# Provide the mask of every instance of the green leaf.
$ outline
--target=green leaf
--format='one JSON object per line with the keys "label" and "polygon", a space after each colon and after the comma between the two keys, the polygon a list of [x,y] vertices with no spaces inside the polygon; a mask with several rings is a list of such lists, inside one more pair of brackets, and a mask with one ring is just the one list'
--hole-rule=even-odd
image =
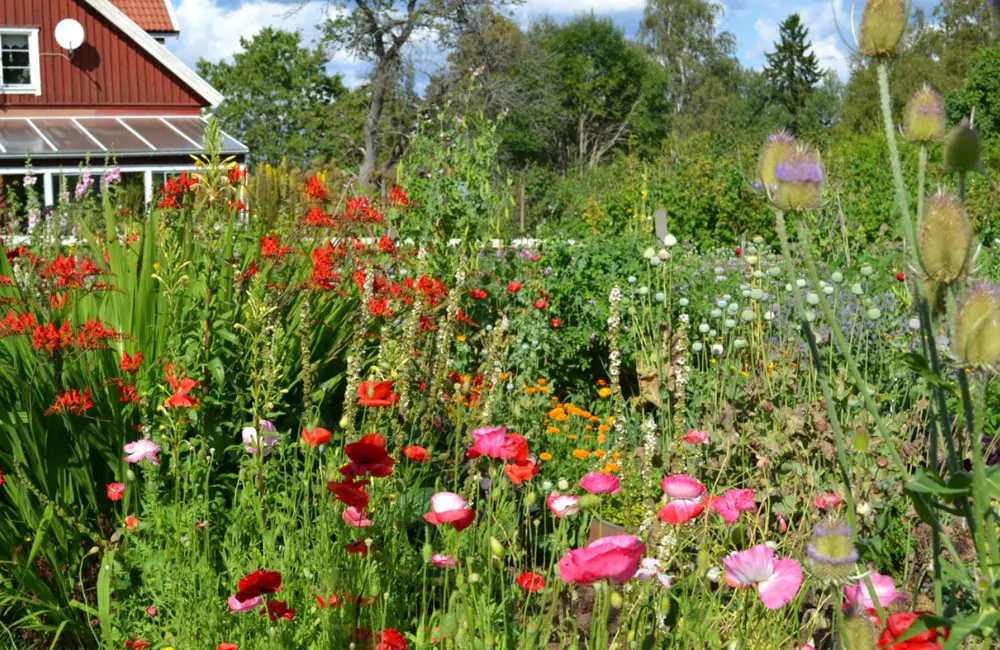
{"label": "green leaf", "polygon": [[224,382],[225,376],[225,372],[222,361],[217,357],[215,357],[209,362],[208,367],[212,374],[214,380],[218,383]]}
{"label": "green leaf", "polygon": [[895,639],[894,644],[902,645],[902,643],[918,635],[933,629],[941,629],[951,627],[952,623],[949,619],[928,614],[925,614],[914,620],[902,635]]}
{"label": "green leaf", "polygon": [[962,616],[953,620],[950,627],[950,635],[948,639],[943,645],[943,650],[957,650],[967,637],[978,634],[986,630],[995,630],[1000,624],[1000,611],[994,610],[986,612],[982,611]]}
{"label": "green leaf", "polygon": [[34,541],[31,548],[28,559],[27,564],[30,565],[34,562],[36,556],[40,549],[43,542],[46,538],[45,531],[54,514],[53,506],[49,505],[45,510],[34,533]]}
{"label": "green leaf", "polygon": [[101,560],[97,584],[98,616],[100,622],[101,634],[105,639],[107,647],[111,647],[113,641],[112,634],[113,629],[110,609],[111,597],[111,587],[112,567],[116,550],[109,546]]}
{"label": "green leaf", "polygon": [[930,384],[951,393],[955,392],[953,386],[948,382],[943,379],[930,368],[926,360],[923,356],[917,353],[906,353],[902,358],[904,364],[920,377],[924,379]]}
{"label": "green leaf", "polygon": [[950,477],[948,481],[944,481],[938,476],[922,468],[914,473],[912,479],[906,484],[905,489],[911,492],[929,494],[951,498],[970,494],[972,482],[971,476],[963,472]]}

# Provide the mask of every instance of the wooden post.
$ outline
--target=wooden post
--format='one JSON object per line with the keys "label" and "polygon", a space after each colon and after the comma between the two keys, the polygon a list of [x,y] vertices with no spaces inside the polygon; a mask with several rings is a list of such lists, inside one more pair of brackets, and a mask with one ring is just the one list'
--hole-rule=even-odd
{"label": "wooden post", "polygon": [[525,185],[522,183],[520,190],[520,232],[523,234],[525,230]]}
{"label": "wooden post", "polygon": [[658,240],[662,240],[667,236],[666,209],[661,207],[655,211],[654,216],[655,234]]}
{"label": "wooden post", "polygon": [[153,200],[153,182],[152,171],[147,169],[143,173],[144,197],[147,208],[150,206]]}

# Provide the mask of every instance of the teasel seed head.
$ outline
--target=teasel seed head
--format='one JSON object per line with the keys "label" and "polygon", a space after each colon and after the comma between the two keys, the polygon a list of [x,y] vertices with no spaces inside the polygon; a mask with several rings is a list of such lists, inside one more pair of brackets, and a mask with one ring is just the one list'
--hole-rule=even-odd
{"label": "teasel seed head", "polygon": [[962,276],[967,266],[973,239],[972,227],[964,208],[954,197],[942,192],[930,198],[925,204],[918,232],[918,245],[920,260],[928,277],[941,284],[950,284]]}
{"label": "teasel seed head", "polygon": [[907,18],[907,5],[905,0],[869,0],[863,11],[861,20],[859,49],[863,55],[873,57],[889,55],[895,53],[901,41],[905,31]]}
{"label": "teasel seed head", "polygon": [[775,204],[782,210],[796,212],[820,208],[821,203],[823,183],[825,175],[822,163],[818,151],[803,147],[799,147],[787,155],[775,168],[776,190],[774,196]]}
{"label": "teasel seed head", "polygon": [[842,640],[841,647],[845,650],[876,650],[877,646],[878,631],[870,619],[863,614],[850,614],[844,617],[840,632]]}
{"label": "teasel seed head", "polygon": [[842,586],[856,571],[856,565],[859,555],[851,536],[851,527],[841,520],[829,520],[815,526],[813,535],[807,544],[806,549],[809,559],[808,567],[815,577],[825,582]]}
{"label": "teasel seed head", "polygon": [[978,129],[968,117],[964,119],[954,126],[948,135],[944,150],[944,160],[947,167],[950,171],[961,172],[968,172],[976,170],[979,166],[982,147],[981,137]]}
{"label": "teasel seed head", "polygon": [[906,137],[911,141],[925,143],[939,141],[946,135],[946,125],[944,107],[942,99],[929,85],[925,85],[911,96],[906,107],[903,126]]}
{"label": "teasel seed head", "polygon": [[1000,362],[1000,287],[986,282],[976,282],[969,286],[961,297],[954,318],[952,330],[952,354],[961,365],[977,369],[994,369]]}
{"label": "teasel seed head", "polygon": [[795,140],[793,136],[783,131],[778,131],[768,136],[762,149],[758,163],[758,180],[763,187],[773,192],[776,186],[775,169],[788,155],[794,151]]}

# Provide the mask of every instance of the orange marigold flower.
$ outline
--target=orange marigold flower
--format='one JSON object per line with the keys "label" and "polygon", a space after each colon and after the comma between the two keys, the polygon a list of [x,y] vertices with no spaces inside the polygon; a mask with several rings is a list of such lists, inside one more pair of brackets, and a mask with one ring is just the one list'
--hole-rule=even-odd
{"label": "orange marigold flower", "polygon": [[608,463],[599,471],[603,474],[608,474],[613,473],[619,471],[619,467],[617,463]]}
{"label": "orange marigold flower", "polygon": [[573,451],[573,456],[579,460],[583,460],[590,456],[590,452],[586,450],[582,449],[577,449]]}
{"label": "orange marigold flower", "polygon": [[558,427],[552,426],[550,425],[546,427],[546,432],[550,434],[558,434],[560,431]]}
{"label": "orange marigold flower", "polygon": [[539,454],[539,459],[542,461],[551,461],[553,457],[551,453],[545,452],[543,452]]}
{"label": "orange marigold flower", "polygon": [[569,434],[567,437],[568,440],[575,440],[577,439],[577,435],[575,434]]}
{"label": "orange marigold flower", "polygon": [[593,452],[593,455],[598,458],[604,458],[607,453],[604,449],[600,449]]}
{"label": "orange marigold flower", "polygon": [[611,389],[607,387],[603,387],[599,389],[598,393],[601,398],[607,398],[611,396]]}
{"label": "orange marigold flower", "polygon": [[543,386],[544,386],[547,384],[547,380],[543,378],[538,378],[537,381],[538,385]]}

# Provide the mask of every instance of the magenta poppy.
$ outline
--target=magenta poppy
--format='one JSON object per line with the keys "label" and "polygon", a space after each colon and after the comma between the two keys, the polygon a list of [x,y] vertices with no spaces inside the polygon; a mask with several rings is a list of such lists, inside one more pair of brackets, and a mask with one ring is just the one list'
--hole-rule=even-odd
{"label": "magenta poppy", "polygon": [[572,550],[560,559],[557,566],[563,581],[581,584],[591,584],[600,580],[607,579],[622,583],[635,575],[647,547],[636,537],[629,534],[602,538],[594,541],[584,548]]}

